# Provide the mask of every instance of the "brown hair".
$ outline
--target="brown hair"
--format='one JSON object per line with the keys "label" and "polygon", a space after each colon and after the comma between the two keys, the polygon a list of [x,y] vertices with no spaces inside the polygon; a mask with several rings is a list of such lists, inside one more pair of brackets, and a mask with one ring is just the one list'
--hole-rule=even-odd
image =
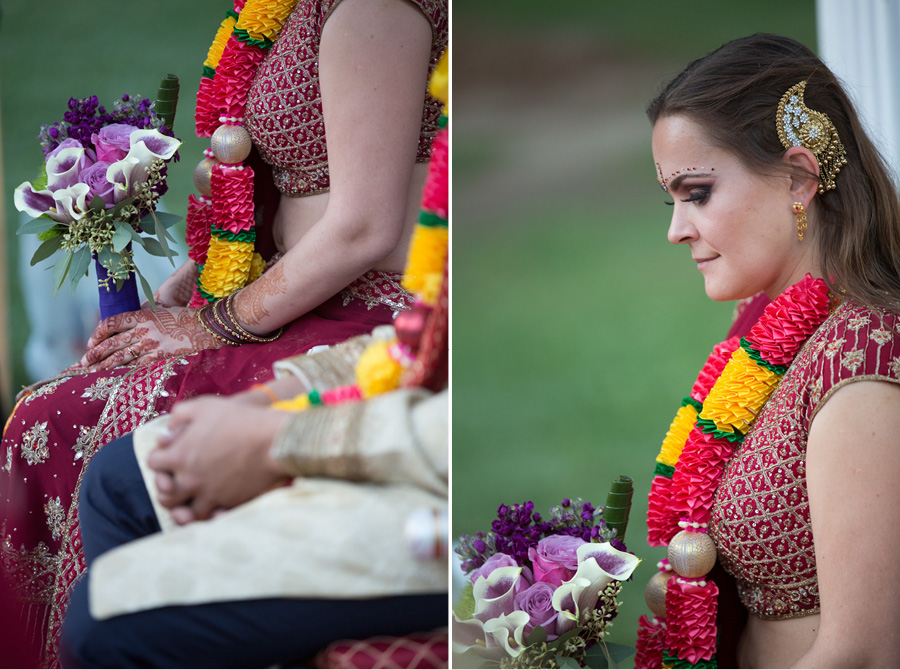
{"label": "brown hair", "polygon": [[790,87],[806,79],[805,102],[808,107],[830,117],[846,150],[848,161],[836,178],[836,189],[816,195],[817,214],[814,238],[819,249],[821,268],[830,287],[841,295],[870,306],[900,309],[900,198],[879,153],[862,128],[856,112],[837,78],[810,49],[790,38],[766,34],[759,34],[734,40],[685,67],[648,106],[647,113],[652,123],[665,116],[683,115],[702,125],[712,143],[738,157],[749,169],[762,174],[785,168],[781,160],[785,150],[779,139],[776,127],[776,109],[781,98]]}

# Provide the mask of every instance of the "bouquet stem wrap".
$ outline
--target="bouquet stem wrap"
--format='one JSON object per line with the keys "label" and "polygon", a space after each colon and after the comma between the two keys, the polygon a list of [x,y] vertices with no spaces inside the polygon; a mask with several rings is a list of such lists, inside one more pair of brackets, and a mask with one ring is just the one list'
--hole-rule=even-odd
{"label": "bouquet stem wrap", "polygon": [[138,295],[136,275],[132,273],[126,278],[120,289],[116,290],[115,280],[110,280],[107,284],[108,272],[95,257],[95,267],[97,272],[100,310],[102,319],[129,311],[135,311],[140,309],[140,301]]}

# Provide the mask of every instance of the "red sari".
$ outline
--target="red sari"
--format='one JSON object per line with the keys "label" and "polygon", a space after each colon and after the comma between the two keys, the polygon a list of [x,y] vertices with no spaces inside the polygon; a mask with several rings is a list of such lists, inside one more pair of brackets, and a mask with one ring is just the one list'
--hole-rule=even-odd
{"label": "red sari", "polygon": [[408,295],[399,285],[400,275],[371,271],[334,297],[285,327],[285,332],[276,342],[206,350],[145,365],[63,377],[42,386],[21,401],[8,421],[0,449],[0,548],[3,570],[16,597],[0,602],[0,620],[20,617],[32,639],[43,640],[43,664],[54,665],[57,661],[56,641],[68,601],[68,594],[85,569],[76,510],[81,478],[90,459],[101,447],[159,415],[167,413],[175,402],[202,394],[232,395],[271,378],[273,362],[306,352],[312,347],[337,343],[391,321],[394,311],[408,305]]}

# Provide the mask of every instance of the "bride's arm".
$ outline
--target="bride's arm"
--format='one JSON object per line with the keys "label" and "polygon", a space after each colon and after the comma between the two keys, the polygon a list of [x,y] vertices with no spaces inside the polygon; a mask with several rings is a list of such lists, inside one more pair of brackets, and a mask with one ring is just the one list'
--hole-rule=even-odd
{"label": "bride's arm", "polygon": [[[271,332],[324,302],[392,252],[402,240],[423,112],[432,37],[430,23],[424,14],[406,0],[342,0],[324,26],[320,43],[319,74],[328,149],[330,190],[325,213],[270,270],[236,295],[233,308],[237,321],[249,331],[260,334]],[[201,325],[196,310],[176,306],[121,314],[104,320],[92,336],[81,364],[91,371],[221,346]]]}
{"label": "bride's arm", "polygon": [[233,302],[238,321],[253,333],[268,333],[320,304],[390,254],[400,244],[406,223],[410,184],[417,151],[432,38],[429,20],[407,0],[342,0],[324,26],[321,40],[319,74],[328,149],[330,189],[327,207],[320,220],[268,272],[238,294]]}
{"label": "bride's arm", "polygon": [[821,604],[820,626],[811,649],[797,662],[796,667],[900,667],[900,575],[894,562],[900,554],[900,534],[897,530],[897,511],[900,507],[900,443],[900,386],[886,382],[860,381],[839,389],[818,413],[811,426],[807,451],[807,480]]}

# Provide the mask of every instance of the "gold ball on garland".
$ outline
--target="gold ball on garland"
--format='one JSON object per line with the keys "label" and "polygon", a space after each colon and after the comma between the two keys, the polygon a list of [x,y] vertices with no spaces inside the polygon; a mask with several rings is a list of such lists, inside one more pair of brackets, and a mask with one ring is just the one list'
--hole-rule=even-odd
{"label": "gold ball on garland", "polygon": [[216,129],[211,138],[211,150],[219,161],[226,164],[234,164],[241,163],[249,156],[252,146],[252,140],[247,130],[241,125],[233,125],[223,124]]}
{"label": "gold ball on garland", "polygon": [[211,196],[211,172],[213,167],[218,162],[214,159],[210,158],[204,158],[196,167],[193,174],[194,185],[198,192],[205,196]]}
{"label": "gold ball on garland", "polygon": [[709,537],[708,533],[682,530],[669,542],[667,558],[672,568],[679,576],[692,579],[702,577],[710,572],[715,564],[717,554],[713,540]]}
{"label": "gold ball on garland", "polygon": [[668,580],[673,574],[669,571],[660,571],[650,579],[645,588],[644,594],[646,603],[649,609],[658,617],[665,617],[666,614],[665,601]]}

